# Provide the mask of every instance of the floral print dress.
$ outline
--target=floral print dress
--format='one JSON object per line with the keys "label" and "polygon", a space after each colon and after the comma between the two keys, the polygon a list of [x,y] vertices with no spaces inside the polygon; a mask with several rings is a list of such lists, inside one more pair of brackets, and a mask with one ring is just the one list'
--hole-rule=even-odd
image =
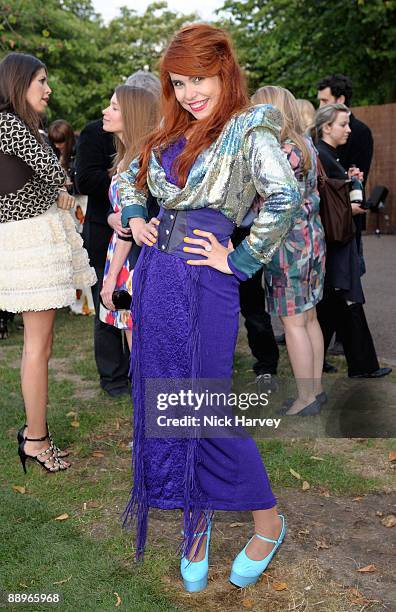
{"label": "floral print dress", "polygon": [[310,151],[311,167],[305,178],[302,171],[302,154],[295,144],[286,142],[282,147],[294,172],[304,199],[300,209],[300,213],[295,223],[271,261],[265,268],[265,284],[268,310],[271,315],[290,316],[301,313],[315,306],[322,298],[325,270],[325,259],[326,247],[323,227],[320,219],[319,208],[320,199],[317,187],[317,154],[311,139],[307,138],[306,143]]}
{"label": "floral print dress", "polygon": [[[130,310],[118,310],[110,311],[101,304],[100,307],[100,320],[119,329],[132,330],[132,319]],[[129,257],[127,257],[117,277],[115,290],[125,290],[132,295],[132,280],[133,270],[130,263]],[[118,174],[113,176],[109,190],[109,198],[115,213],[120,212],[118,184]],[[107,252],[104,274],[104,281],[107,277],[110,266],[118,239],[117,233],[114,232],[109,244]]]}

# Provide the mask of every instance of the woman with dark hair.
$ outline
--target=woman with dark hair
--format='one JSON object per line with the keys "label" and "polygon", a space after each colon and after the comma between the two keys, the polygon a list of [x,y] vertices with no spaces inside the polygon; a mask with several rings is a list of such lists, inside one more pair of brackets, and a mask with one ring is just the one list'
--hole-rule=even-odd
{"label": "woman with dark hair", "polygon": [[[317,308],[319,322],[323,331],[325,353],[335,332],[342,343],[350,377],[378,378],[389,374],[392,370],[387,367],[380,368],[371,334],[368,326],[363,307],[365,300],[361,280],[363,268],[358,249],[356,238],[354,237],[345,244],[331,243],[327,245],[327,256],[324,295]],[[346,172],[338,158],[337,147],[346,143],[350,134],[349,119],[350,113],[348,107],[341,103],[321,106],[316,113],[315,128],[316,145],[320,160],[328,177],[336,179],[346,180],[356,177],[361,181],[365,178],[358,168],[352,167]],[[354,218],[367,212],[354,201],[351,205]]]}
{"label": "woman with dark hair", "polygon": [[[177,428],[168,429],[169,436],[148,437],[145,428],[158,409],[150,399],[151,383],[163,379],[162,390],[183,388],[182,378],[194,389],[202,379],[231,382],[239,312],[239,281],[249,278],[270,259],[293,223],[301,201],[296,180],[279,143],[281,114],[271,106],[250,107],[244,79],[229,37],[223,30],[206,24],[192,24],[180,30],[171,41],[161,60],[160,71],[162,94],[161,123],[149,138],[141,154],[119,178],[123,225],[130,224],[136,243],[144,245],[133,278],[133,337],[131,362],[133,379],[134,427],[133,457],[134,481],[131,499],[126,512],[126,520],[137,517],[137,557],[143,553],[149,507],[184,510],[184,535],[181,573],[187,591],[201,591],[207,584],[211,517],[214,510],[252,510],[256,533],[233,562],[230,580],[240,587],[256,582],[269,563],[284,538],[285,522],[276,510],[276,501],[257,447],[251,438],[230,433],[226,438],[214,429],[214,437],[198,437],[194,429],[189,439],[177,434]],[[267,202],[253,224],[249,236],[233,251],[229,236],[249,211],[258,190]],[[147,188],[161,203],[159,218],[146,223]]]}
{"label": "woman with dark hair", "polygon": [[74,166],[75,158],[75,152],[76,140],[73,128],[70,123],[62,119],[58,119],[51,123],[48,129],[48,138],[56,153],[62,167],[66,173],[67,177],[66,185],[70,194],[74,195],[76,193],[75,184],[75,170]]}
{"label": "woman with dark hair", "polygon": [[75,288],[95,283],[95,275],[89,264],[87,256],[68,210],[75,202],[65,188],[65,174],[52,150],[44,142],[39,131],[40,117],[47,107],[51,91],[47,79],[46,66],[34,56],[19,53],[10,53],[0,63],[0,259],[7,264],[0,268],[0,309],[22,313],[24,325],[24,343],[21,368],[21,384],[26,413],[26,423],[18,433],[19,454],[24,470],[27,458],[33,460],[49,472],[57,472],[70,466],[63,458],[67,453],[58,449],[54,444],[47,427],[48,375],[48,362],[50,357],[56,309],[69,305],[75,300]]}

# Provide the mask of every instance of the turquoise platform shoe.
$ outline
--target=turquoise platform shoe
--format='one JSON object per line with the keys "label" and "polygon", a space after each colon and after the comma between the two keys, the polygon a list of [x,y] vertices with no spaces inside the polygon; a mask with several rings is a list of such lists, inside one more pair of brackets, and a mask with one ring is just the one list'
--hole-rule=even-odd
{"label": "turquoise platform shoe", "polygon": [[187,592],[199,592],[206,588],[208,581],[208,568],[209,566],[208,561],[211,530],[211,524],[209,521],[206,532],[194,534],[197,537],[204,535],[207,535],[206,544],[205,556],[203,560],[195,562],[196,561],[191,561],[185,557],[181,558],[180,570],[183,579],[184,587]]}
{"label": "turquoise platform shoe", "polygon": [[[256,534],[251,538],[242,551],[238,554],[233,563],[229,579],[232,584],[241,588],[256,583],[261,575],[268,566],[283,541],[286,531],[286,524],[283,515],[278,515],[282,522],[282,528],[279,536],[277,540],[275,540]],[[274,544],[272,551],[263,559],[258,561],[250,559],[246,554],[246,549],[253,537],[256,537]]]}

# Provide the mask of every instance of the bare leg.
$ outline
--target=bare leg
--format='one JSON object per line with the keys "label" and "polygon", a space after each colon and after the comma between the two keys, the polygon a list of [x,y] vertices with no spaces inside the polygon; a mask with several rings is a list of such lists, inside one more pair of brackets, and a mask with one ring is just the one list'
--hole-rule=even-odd
{"label": "bare leg", "polygon": [[[253,516],[255,528],[255,533],[274,540],[277,540],[280,534],[282,526],[281,521],[278,515],[277,506],[270,509],[253,511]],[[253,560],[263,560],[272,550],[275,544],[264,541],[258,538],[253,538],[246,549],[247,556]]]}
{"label": "bare leg", "polygon": [[[282,524],[278,514],[277,506],[269,509],[253,511],[252,513],[254,522],[255,533],[274,540],[277,540],[281,532]],[[253,560],[262,560],[272,551],[274,544],[254,537],[249,544],[246,550],[248,557]],[[206,548],[206,535],[202,540],[198,553],[194,561],[200,561],[204,559]],[[192,559],[200,538],[197,538],[188,557],[190,559]]]}
{"label": "bare leg", "polygon": [[313,350],[313,359],[314,371],[313,375],[314,385],[314,394],[317,395],[323,391],[322,382],[322,372],[324,356],[324,344],[323,335],[316,314],[316,308],[314,307],[306,312],[307,318],[307,330]]}
{"label": "bare leg", "polygon": [[281,318],[285,331],[286,344],[293,372],[296,382],[298,393],[297,399],[287,413],[293,415],[315,400],[314,385],[314,350],[307,329],[307,324],[308,320],[307,313],[305,312],[299,314]]}
{"label": "bare leg", "polygon": [[[197,536],[194,541],[190,551],[186,557],[194,562],[198,562],[204,559],[206,550],[206,546],[207,536],[205,535],[204,537],[200,536]],[[196,532],[201,533],[206,531],[206,523],[205,519],[203,515],[201,515],[200,522],[202,521],[202,524],[199,524],[196,528]],[[199,544],[199,550],[195,558],[193,559],[198,546]]]}
{"label": "bare leg", "polygon": [[[27,430],[24,434],[31,438],[39,438],[45,436],[47,431],[46,424],[47,416],[48,380],[48,364],[51,354],[53,335],[53,329],[55,317],[55,310],[23,313],[24,329],[24,342],[21,366],[21,384],[26,413]],[[35,456],[49,446],[48,439],[40,442],[26,442],[24,447],[26,454]]]}

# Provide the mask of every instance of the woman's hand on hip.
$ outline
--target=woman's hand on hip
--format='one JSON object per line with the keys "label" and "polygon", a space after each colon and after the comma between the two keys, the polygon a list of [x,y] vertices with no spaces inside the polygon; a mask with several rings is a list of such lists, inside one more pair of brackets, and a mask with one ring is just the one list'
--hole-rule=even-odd
{"label": "woman's hand on hip", "polygon": [[232,272],[228,265],[227,257],[234,249],[230,240],[227,247],[224,247],[211,232],[199,230],[194,230],[194,234],[203,238],[193,238],[185,237],[184,240],[189,246],[182,247],[184,251],[204,256],[204,259],[192,259],[187,261],[187,263],[193,266],[209,266],[217,270],[226,274],[232,274]]}
{"label": "woman's hand on hip", "polygon": [[57,204],[58,208],[65,210],[68,210],[74,207],[75,203],[75,198],[69,194],[66,190],[60,190],[58,195]]}
{"label": "woman's hand on hip", "polygon": [[158,232],[156,228],[160,223],[160,222],[157,218],[153,217],[147,224],[143,219],[139,218],[134,218],[130,220],[130,226],[132,230],[133,237],[135,241],[138,246],[145,244],[148,246],[153,246],[157,240],[158,236]]}

